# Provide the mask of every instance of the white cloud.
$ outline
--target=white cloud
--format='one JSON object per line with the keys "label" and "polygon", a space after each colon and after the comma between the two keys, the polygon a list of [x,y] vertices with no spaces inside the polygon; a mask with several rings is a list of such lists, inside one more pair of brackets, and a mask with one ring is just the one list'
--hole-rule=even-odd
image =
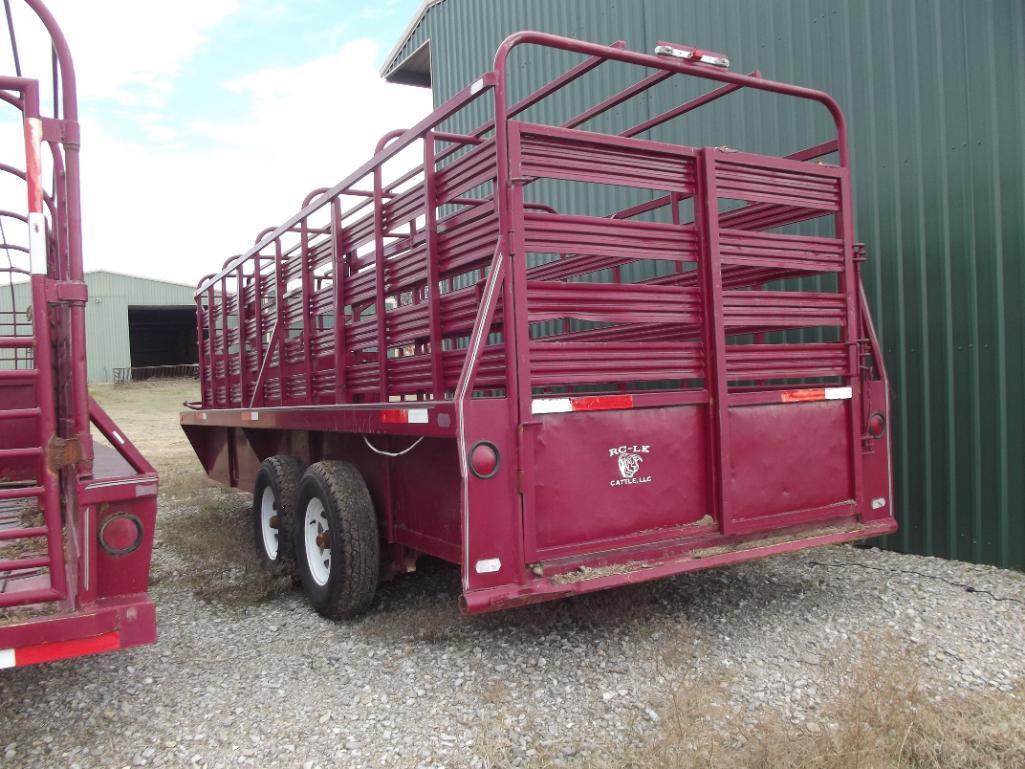
{"label": "white cloud", "polygon": [[106,268],[192,283],[204,274],[216,270],[227,257],[245,250],[264,227],[282,222],[298,210],[305,194],[315,187],[333,185],[371,156],[377,139],[388,130],[411,125],[431,111],[430,94],[425,90],[386,84],[376,70],[377,48],[371,40],[357,40],[328,55],[291,68],[265,69],[225,85],[244,99],[245,107],[230,123],[199,122],[192,127],[208,140],[203,150],[176,145],[118,143],[99,123],[83,125],[83,181],[86,269]]}
{"label": "white cloud", "polygon": [[[169,3],[150,0],[50,0],[48,6],[61,25],[73,54],[78,74],[80,100],[109,99],[128,105],[155,108],[162,106],[176,76],[207,40],[211,30],[240,7],[240,0],[175,0]],[[13,3],[25,72],[49,73],[49,44],[22,3]]]}
{"label": "white cloud", "polygon": [[[193,122],[164,108],[164,97],[216,27],[246,0],[179,0],[161,4],[146,0],[52,0],[49,4],[69,38],[79,76],[82,131],[82,184],[85,269],[109,269],[189,283],[218,268],[227,257],[245,250],[263,227],[280,223],[297,211],[308,190],[336,183],[371,156],[377,139],[388,130],[413,124],[432,109],[429,91],[386,84],[377,73],[378,48],[371,40],[353,40],[332,53],[293,67],[265,69],[224,84],[240,107],[228,122]],[[16,18],[25,74],[49,73],[48,51],[23,14]],[[23,166],[23,147],[16,124],[0,123],[0,159]],[[4,207],[24,208],[24,190],[3,195]],[[137,140],[123,141],[122,121],[131,121]],[[0,178],[0,193],[7,193],[11,183]],[[16,231],[6,235],[20,242]]]}

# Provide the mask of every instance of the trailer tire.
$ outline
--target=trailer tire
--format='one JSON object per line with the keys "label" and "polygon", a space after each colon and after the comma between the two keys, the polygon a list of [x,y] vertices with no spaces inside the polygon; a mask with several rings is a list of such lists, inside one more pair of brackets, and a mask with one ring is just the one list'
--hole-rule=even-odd
{"label": "trailer tire", "polygon": [[[258,558],[263,569],[274,576],[294,576],[296,572],[294,525],[299,486],[306,466],[296,457],[288,455],[277,455],[268,458],[261,465],[254,484],[253,503],[253,517],[255,541]],[[272,516],[276,518],[274,526],[269,520]]]}
{"label": "trailer tire", "polygon": [[299,486],[294,546],[303,589],[316,611],[324,617],[338,619],[353,617],[368,608],[375,595],[379,577],[380,544],[374,507],[364,479],[353,465],[339,461],[322,461],[309,466]]}

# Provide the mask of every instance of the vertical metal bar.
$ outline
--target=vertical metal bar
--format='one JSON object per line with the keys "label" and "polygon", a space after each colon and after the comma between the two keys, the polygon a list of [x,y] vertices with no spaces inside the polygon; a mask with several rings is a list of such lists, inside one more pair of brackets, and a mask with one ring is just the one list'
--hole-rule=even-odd
{"label": "vertical metal bar", "polygon": [[438,243],[437,223],[436,140],[433,132],[429,131],[424,136],[424,166],[427,296],[429,319],[429,332],[431,363],[432,396],[434,400],[442,400],[445,394],[445,390],[441,334],[441,317],[440,313],[441,301],[439,291],[439,267],[440,255]]}
{"label": "vertical metal bar", "polygon": [[245,308],[245,288],[243,270],[244,262],[240,262],[236,270],[237,292],[237,302],[239,345],[238,357],[239,363],[239,384],[240,390],[239,407],[244,407],[248,400],[248,374],[246,358],[247,314]]}
{"label": "vertical metal bar", "polygon": [[[506,396],[509,406],[509,423],[517,432],[517,474],[520,489],[532,489],[534,485],[534,464],[532,460],[535,436],[518,428],[527,420],[532,421],[531,404],[531,377],[529,328],[526,309],[526,257],[522,247],[523,221],[522,186],[513,181],[521,175],[513,170],[520,165],[520,144],[518,132],[514,132],[509,119],[508,104],[506,57],[500,49],[495,61],[494,118],[495,127],[496,169],[495,186],[499,226],[498,253],[504,252],[508,266],[503,285],[503,322],[502,329],[506,358]],[[521,500],[521,515],[518,521],[514,545],[516,563],[525,564],[525,518],[533,514],[532,496],[523,496]],[[470,532],[466,532],[466,542],[470,542]],[[532,550],[535,544],[532,540],[528,545]],[[469,564],[464,562],[464,573]]]}
{"label": "vertical metal bar", "polygon": [[856,511],[863,516],[866,512],[864,495],[861,435],[863,427],[861,390],[862,386],[862,373],[860,369],[860,285],[854,258],[853,214],[852,209],[849,170],[843,169],[839,178],[840,200],[835,224],[837,237],[842,239],[844,260],[843,267],[839,280],[839,288],[845,299],[845,319],[844,340],[847,346],[848,382],[852,389],[852,398],[848,401],[849,413],[850,457],[852,488]]}
{"label": "vertical metal bar", "polygon": [[[47,448],[57,432],[55,389],[50,322],[50,313],[45,294],[45,278],[41,275],[34,275],[31,280],[33,333],[36,343],[34,348],[35,366],[37,372],[36,391],[39,410],[39,434],[42,451],[39,457],[40,481],[44,488],[43,501],[43,511],[47,534],[47,548],[51,586],[63,599],[67,593],[67,587],[62,530],[62,514],[58,475],[49,468]],[[73,507],[67,511],[69,515],[75,512]]]}
{"label": "vertical metal bar", "polygon": [[[520,135],[516,127],[503,117],[499,120],[496,116],[496,132],[500,160],[498,166],[500,197],[499,212],[503,245],[509,266],[505,297],[511,301],[504,305],[503,334],[506,346],[508,395],[515,401],[515,417],[518,424],[531,419],[531,342],[529,332],[526,271],[526,256],[523,250],[523,188],[514,180],[520,177]],[[526,472],[530,469],[521,465],[521,471]]]}
{"label": "vertical metal bar", "polygon": [[254,382],[254,390],[250,402],[255,405],[263,405],[262,382],[259,381],[259,374],[264,358],[264,342],[263,337],[265,332],[263,298],[264,290],[262,268],[262,257],[258,252],[254,258],[254,298],[253,302],[255,314],[254,322],[255,342],[255,359],[256,365],[253,372],[258,375]]}
{"label": "vertical metal bar", "polygon": [[342,226],[342,212],[340,199],[336,196],[331,203],[331,232],[334,305],[334,345],[335,403],[348,403],[348,396],[346,382],[346,356],[345,327],[346,323],[345,308],[345,283],[348,277],[347,260],[344,248],[344,232]]}
{"label": "vertical metal bar", "polygon": [[278,339],[278,364],[279,404],[284,406],[285,398],[285,373],[286,369],[285,362],[285,344],[290,331],[286,318],[287,309],[285,295],[287,284],[284,262],[280,238],[274,240],[275,252],[276,294],[277,317],[276,323],[279,330]]}
{"label": "vertical metal bar", "polygon": [[215,282],[211,282],[207,290],[207,305],[206,309],[207,327],[207,338],[206,342],[208,349],[210,399],[213,407],[220,405],[216,390],[216,356],[215,352],[216,328],[216,321],[214,310],[215,295],[214,290]]}
{"label": "vertical metal bar", "polygon": [[228,314],[227,273],[220,279],[221,298],[222,354],[223,365],[224,405],[229,407],[232,403],[230,389],[231,385],[230,364],[230,348]]}
{"label": "vertical metal bar", "polygon": [[388,399],[388,374],[387,353],[388,349],[387,332],[385,278],[384,262],[385,256],[384,234],[386,225],[383,206],[384,202],[381,165],[376,165],[373,174],[375,269],[375,310],[377,329],[379,394],[378,400],[385,403]]}
{"label": "vertical metal bar", "polygon": [[209,363],[206,353],[204,337],[204,312],[202,306],[202,293],[195,296],[196,310],[197,342],[199,371],[201,379],[200,381],[201,385],[200,400],[204,407],[209,407],[214,404],[207,397],[206,387],[204,385],[209,367]]}
{"label": "vertical metal bar", "polygon": [[306,402],[311,404],[315,402],[313,387],[313,364],[312,351],[314,330],[313,326],[312,295],[313,291],[312,278],[312,260],[309,247],[309,230],[308,217],[304,217],[300,224],[300,259],[302,302],[302,332],[303,354],[303,371],[306,394]]}
{"label": "vertical metal bar", "polygon": [[700,212],[704,248],[698,268],[702,273],[702,298],[705,334],[705,358],[706,384],[709,394],[709,428],[710,446],[709,459],[713,493],[711,497],[717,510],[721,533],[727,537],[733,530],[732,507],[728,486],[731,475],[731,457],[728,417],[728,394],[724,319],[722,301],[722,281],[719,245],[718,199],[715,166],[714,149],[704,148],[698,154],[700,186],[695,210]]}

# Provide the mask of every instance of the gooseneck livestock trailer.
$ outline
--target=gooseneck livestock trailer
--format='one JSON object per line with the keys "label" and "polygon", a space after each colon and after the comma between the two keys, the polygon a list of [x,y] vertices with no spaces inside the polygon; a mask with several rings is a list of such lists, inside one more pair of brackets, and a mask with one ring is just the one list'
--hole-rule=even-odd
{"label": "gooseneck livestock trailer", "polygon": [[[298,213],[200,282],[196,291],[202,399],[181,414],[182,426],[210,477],[254,492],[253,521],[260,558],[273,570],[296,569],[312,605],[325,616],[348,617],[369,605],[380,578],[412,570],[423,553],[461,566],[463,611],[484,612],[817,546],[893,533],[886,374],[859,281],[865,251],[854,239],[845,123],[837,103],[825,93],[729,71],[725,57],[665,42],[649,54],[525,31],[503,42],[492,70],[453,96],[417,125],[383,136],[373,157],[339,184],[311,192]],[[818,145],[782,157],[653,139],[652,130],[743,89],[814,103],[828,113],[835,133]],[[636,70],[637,82],[557,124],[542,121],[542,103],[561,98],[577,80],[603,65]],[[710,84],[703,93],[625,130],[601,131],[615,110],[663,81],[687,78]],[[581,57],[566,73],[517,99],[510,97],[510,54],[528,46]],[[571,186],[597,202],[610,188],[631,196],[628,208],[560,212],[561,191]],[[484,116],[474,131],[453,130],[467,115]]]}
{"label": "gooseneck livestock trailer", "polygon": [[[50,115],[43,115],[41,81],[23,76],[13,15],[8,7],[7,19],[16,73],[0,77],[0,101],[17,112],[24,129],[24,167],[0,162],[0,172],[20,188],[19,199],[0,209],[0,374],[0,668],[108,651],[155,641],[155,614],[147,593],[158,476],[125,435],[89,396],[86,377],[84,310],[88,295],[83,277],[79,188],[79,133],[74,70],[67,44],[52,15],[39,0],[23,0],[32,13],[18,16],[44,28],[52,41],[54,87]],[[107,442],[93,440],[93,431]]]}

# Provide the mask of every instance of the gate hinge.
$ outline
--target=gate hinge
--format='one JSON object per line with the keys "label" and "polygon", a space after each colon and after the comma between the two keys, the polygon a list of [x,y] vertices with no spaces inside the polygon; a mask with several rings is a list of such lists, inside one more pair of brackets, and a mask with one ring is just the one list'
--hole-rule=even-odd
{"label": "gate hinge", "polygon": [[80,146],[80,128],[78,122],[62,119],[42,117],[43,140],[47,142],[58,142],[66,146],[76,147]]}
{"label": "gate hinge", "polygon": [[64,303],[84,306],[88,300],[88,292],[87,283],[80,281],[48,281],[46,288],[47,301],[51,303]]}
{"label": "gate hinge", "polygon": [[64,467],[77,464],[85,458],[81,443],[78,436],[66,439],[54,435],[46,448],[47,466],[54,474]]}

